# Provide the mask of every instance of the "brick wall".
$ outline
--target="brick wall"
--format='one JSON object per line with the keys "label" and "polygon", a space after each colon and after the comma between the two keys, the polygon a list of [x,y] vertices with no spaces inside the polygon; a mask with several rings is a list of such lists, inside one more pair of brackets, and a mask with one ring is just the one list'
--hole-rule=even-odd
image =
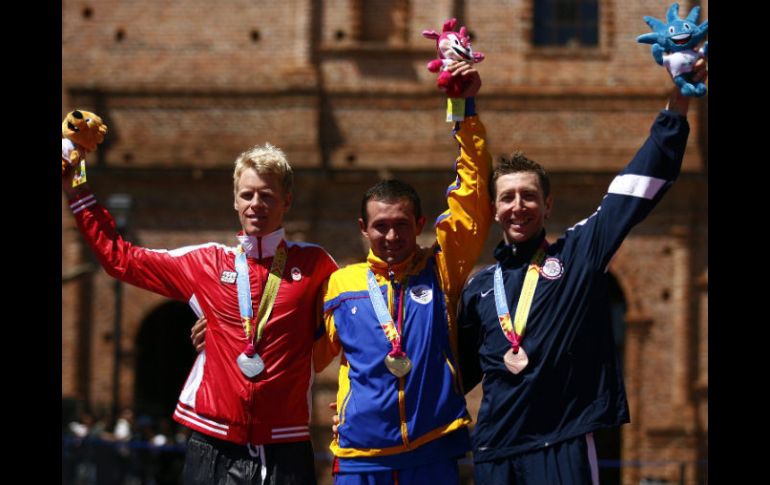
{"label": "brick wall", "polygon": [[[397,174],[419,187],[430,221],[444,209],[443,190],[452,180],[451,166],[456,150],[444,117],[444,102],[424,64],[435,57],[435,44],[421,36],[422,29],[440,30],[444,19],[454,15],[474,33],[474,48],[487,54],[479,67],[485,82],[477,103],[489,133],[491,151],[496,155],[520,148],[552,170],[556,202],[548,233],[554,235],[594,211],[613,175],[635,152],[665,100],[669,80],[635,36],[649,31],[641,16],[663,17],[670,2],[600,0],[601,26],[599,47],[591,49],[535,49],[530,44],[533,0],[395,1],[383,22],[401,33],[382,40],[361,35],[361,0],[228,1],[216,3],[196,1],[117,2],[63,2],[62,114],[77,106],[96,111],[106,119],[111,131],[101,150],[89,157],[89,174],[100,201],[116,190],[133,195],[132,236],[148,247],[171,247],[211,240],[229,243],[238,223],[231,206],[231,163],[243,149],[269,141],[284,149],[297,170],[295,202],[285,224],[293,238],[320,243],[342,264],[362,259],[366,249],[355,224],[361,193],[381,177]],[[694,459],[707,457],[707,242],[707,103],[694,103],[684,174],[652,216],[632,232],[609,269],[621,285],[628,305],[625,365],[633,423],[623,427],[623,459],[632,460]],[[93,267],[63,203],[62,397],[82,399],[93,407],[107,409],[111,403],[113,288],[108,276]],[[143,320],[165,300],[140,290],[124,287],[121,389],[122,405],[132,405],[135,362],[132,351]],[[317,379],[314,419],[317,449],[322,450],[329,418],[325,403],[334,396],[335,372],[329,369]],[[644,475],[677,481],[678,466],[661,469],[625,469],[623,483],[637,483]],[[487,263],[498,234],[492,233],[482,263]],[[686,483],[696,483],[696,470],[690,466]],[[475,416],[478,390],[468,400]],[[369,26],[378,19],[367,10]]]}

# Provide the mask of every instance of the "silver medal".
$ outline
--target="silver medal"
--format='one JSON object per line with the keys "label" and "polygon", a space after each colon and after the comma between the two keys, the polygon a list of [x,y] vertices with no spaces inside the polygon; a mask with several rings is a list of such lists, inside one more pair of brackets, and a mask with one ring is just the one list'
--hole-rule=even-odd
{"label": "silver medal", "polygon": [[237,363],[243,374],[250,378],[259,374],[263,371],[265,366],[263,361],[257,353],[250,357],[243,353],[241,353],[237,359]]}

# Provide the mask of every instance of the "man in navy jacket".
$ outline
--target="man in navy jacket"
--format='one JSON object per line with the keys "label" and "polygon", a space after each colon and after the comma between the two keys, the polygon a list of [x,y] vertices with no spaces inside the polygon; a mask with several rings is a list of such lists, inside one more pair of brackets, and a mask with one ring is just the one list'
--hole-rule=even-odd
{"label": "man in navy jacket", "polygon": [[[571,228],[551,245],[545,239],[544,224],[551,211],[552,200],[547,173],[540,165],[517,153],[494,168],[491,187],[496,222],[500,224],[504,239],[494,251],[497,263],[471,277],[463,293],[458,321],[461,371],[466,392],[482,381],[483,397],[473,437],[476,484],[582,484],[599,483],[592,431],[630,422],[623,380],[614,345],[607,292],[607,265],[632,227],[647,216],[679,174],[689,130],[686,116],[690,100],[675,89],[665,110],[659,114],[646,141],[625,169],[613,180],[597,211]],[[696,65],[698,79],[706,79],[705,64]]]}

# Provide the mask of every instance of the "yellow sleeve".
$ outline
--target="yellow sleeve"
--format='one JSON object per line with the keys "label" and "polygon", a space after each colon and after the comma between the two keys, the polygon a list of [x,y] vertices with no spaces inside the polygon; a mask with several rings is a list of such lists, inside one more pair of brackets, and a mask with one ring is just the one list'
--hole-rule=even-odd
{"label": "yellow sleeve", "polygon": [[333,311],[324,312],[323,309],[328,291],[329,279],[324,284],[317,300],[317,310],[316,314],[321,315],[321,317],[316,334],[316,338],[313,347],[313,363],[315,372],[320,372],[333,361],[333,359],[341,352],[341,346],[338,339],[334,322]]}
{"label": "yellow sleeve", "polygon": [[487,148],[485,127],[476,114],[460,122],[455,137],[459,144],[460,152],[456,162],[457,179],[447,190],[447,199],[448,209],[440,215],[436,222],[437,243],[440,247],[436,259],[439,276],[446,299],[450,331],[450,341],[453,353],[457,356],[457,339],[455,321],[457,306],[462,288],[481,254],[493,217],[491,200],[488,187],[491,172],[492,158]]}

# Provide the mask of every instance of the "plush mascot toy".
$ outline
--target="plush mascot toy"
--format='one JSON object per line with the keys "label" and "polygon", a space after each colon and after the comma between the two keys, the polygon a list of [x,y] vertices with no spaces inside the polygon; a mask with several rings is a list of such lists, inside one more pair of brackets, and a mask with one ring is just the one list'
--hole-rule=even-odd
{"label": "plush mascot toy", "polygon": [[67,114],[62,123],[62,174],[67,170],[68,164],[80,168],[73,179],[73,187],[86,182],[85,171],[85,156],[90,152],[96,149],[97,145],[103,141],[108,129],[99,116],[93,113],[82,110],[76,110]]}
{"label": "plush mascot toy", "polygon": [[708,57],[708,42],[699,50],[695,52],[694,47],[707,35],[708,27],[708,19],[698,26],[700,7],[693,7],[687,17],[683,20],[679,18],[679,6],[676,2],[668,10],[665,23],[658,19],[645,15],[644,20],[654,32],[641,35],[636,40],[641,43],[652,44],[652,56],[658,64],[666,67],[683,95],[688,96],[700,97],[706,95],[707,89],[703,82],[692,83],[692,76],[693,66],[699,59]]}
{"label": "plush mascot toy", "polygon": [[453,31],[457,24],[457,20],[453,18],[444,22],[442,32],[439,33],[433,30],[426,30],[422,32],[422,36],[436,41],[438,57],[427,64],[427,69],[431,72],[440,72],[437,81],[437,86],[445,92],[449,98],[449,109],[447,121],[461,121],[464,117],[464,100],[459,97],[470,81],[461,76],[454,76],[447,70],[447,66],[454,61],[464,60],[473,63],[481,62],[485,57],[482,53],[473,51],[466,29],[463,25],[458,32]]}

